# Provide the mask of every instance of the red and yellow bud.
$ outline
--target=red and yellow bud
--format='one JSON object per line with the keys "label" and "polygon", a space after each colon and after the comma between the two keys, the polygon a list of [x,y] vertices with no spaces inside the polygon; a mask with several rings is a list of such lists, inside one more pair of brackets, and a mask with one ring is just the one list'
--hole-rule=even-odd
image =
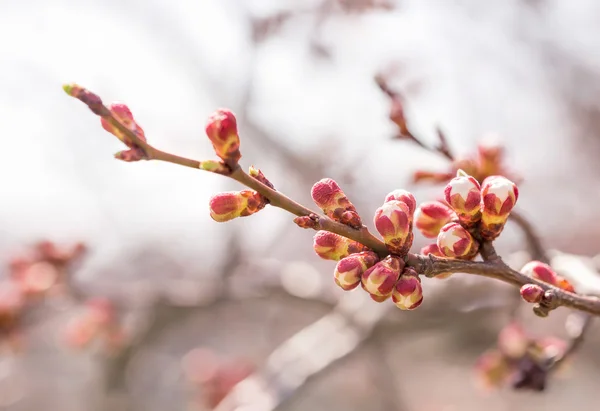
{"label": "red and yellow bud", "polygon": [[500,387],[507,383],[512,373],[512,368],[510,363],[500,351],[496,350],[490,350],[482,355],[478,360],[475,369],[477,380],[481,388],[488,390],[495,389]]}
{"label": "red and yellow bud", "polygon": [[357,242],[337,234],[326,231],[318,231],[314,237],[313,247],[318,256],[324,259],[338,261],[352,254],[361,252],[366,250],[365,246]]}
{"label": "red and yellow bud", "polygon": [[390,255],[373,266],[364,272],[361,278],[361,284],[363,289],[368,292],[373,300],[377,302],[383,302],[392,295],[396,283],[405,264],[400,258]]}
{"label": "red and yellow bud", "polygon": [[[441,251],[438,246],[437,243],[433,243],[426,246],[421,249],[420,253],[425,256],[430,255],[432,255],[440,257],[446,257]],[[450,277],[453,273],[449,272],[445,272],[447,273],[441,273],[436,275],[434,278],[439,279],[445,279]]]}
{"label": "red and yellow bud", "polygon": [[[133,116],[133,115],[128,106],[122,103],[112,103],[108,108],[114,117],[124,126],[137,136],[141,141],[146,141],[145,135],[143,129],[138,125]],[[118,138],[131,149],[139,149],[131,139],[126,136],[118,127],[111,123],[110,119],[106,117],[101,117],[101,124],[104,129]]]}
{"label": "red and yellow bud", "polygon": [[237,121],[234,114],[229,109],[219,109],[209,117],[205,128],[206,133],[212,144],[217,156],[227,163],[237,164],[241,156],[239,149],[240,147],[240,140],[237,129]]}
{"label": "red and yellow bud", "polygon": [[405,268],[395,286],[392,295],[392,299],[395,305],[402,310],[412,310],[421,305],[423,298],[422,288],[420,279],[416,271],[411,268]]}
{"label": "red and yellow bud", "polygon": [[385,203],[379,208],[376,211],[374,219],[374,225],[383,238],[388,250],[392,253],[400,255],[405,254],[411,247],[413,238],[412,231],[412,218],[409,207],[406,203],[399,201],[393,200]]}
{"label": "red and yellow bud", "polygon": [[536,279],[570,292],[575,292],[574,288],[570,282],[563,277],[554,272],[550,266],[539,261],[531,261],[521,268],[521,273]]}
{"label": "red and yellow bud", "polygon": [[384,202],[394,201],[400,201],[405,203],[408,207],[410,216],[412,217],[415,211],[416,207],[416,200],[413,194],[406,190],[400,189],[396,189],[388,194],[385,198]]}
{"label": "red and yellow bud", "polygon": [[324,178],[313,185],[311,193],[313,199],[316,205],[320,207],[327,216],[337,221],[355,228],[360,228],[362,223],[354,205],[349,200],[336,182],[332,179],[328,178]]}
{"label": "red and yellow bud", "polygon": [[545,291],[539,286],[535,284],[524,284],[520,289],[520,294],[523,299],[527,302],[532,303],[539,303],[542,299]]}
{"label": "red and yellow bud", "polygon": [[318,217],[315,215],[310,215],[308,216],[300,216],[293,219],[294,223],[298,225],[300,228],[309,229],[313,229],[315,230],[319,228],[319,224]]}
{"label": "red and yellow bud", "polygon": [[478,244],[467,230],[458,223],[449,223],[442,228],[437,239],[437,244],[440,250],[446,257],[461,258],[467,259],[475,256],[478,250],[479,245]]}
{"label": "red and yellow bud", "polygon": [[235,191],[219,193],[211,198],[209,202],[210,212],[211,218],[218,222],[225,222],[240,217],[251,215],[261,210],[266,205],[261,195],[252,190],[243,190],[241,191]]}
{"label": "red and yellow bud", "polygon": [[414,219],[416,228],[427,238],[436,238],[442,227],[457,217],[453,210],[445,204],[437,201],[422,203],[416,211]]}
{"label": "red and yellow bud", "polygon": [[482,184],[482,196],[481,200],[482,218],[482,223],[481,232],[483,237],[487,239],[494,239],[500,234],[509,216],[510,212],[514,207],[518,198],[518,189],[514,183],[502,176],[492,176],[485,179]]}
{"label": "red and yellow bud", "polygon": [[465,174],[459,170],[456,177],[449,182],[444,191],[446,201],[456,213],[463,224],[469,226],[477,222],[481,217],[481,192],[480,185],[474,177]]}
{"label": "red and yellow bud", "polygon": [[344,290],[351,290],[357,287],[361,282],[361,278],[363,273],[380,260],[375,253],[368,251],[359,253],[353,254],[340,260],[337,264],[334,273],[334,280],[337,285]]}

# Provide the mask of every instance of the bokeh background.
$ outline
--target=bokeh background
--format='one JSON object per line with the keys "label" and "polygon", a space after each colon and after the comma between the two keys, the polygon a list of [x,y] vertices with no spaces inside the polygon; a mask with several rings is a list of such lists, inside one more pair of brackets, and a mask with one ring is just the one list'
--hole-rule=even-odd
{"label": "bokeh background", "polygon": [[[294,228],[289,214],[270,208],[250,218],[219,225],[209,218],[207,202],[214,193],[239,187],[224,178],[168,164],[146,162],[127,164],[111,158],[122,146],[99,126],[98,118],[61,90],[61,83],[76,81],[102,96],[105,101],[126,101],[154,146],[197,159],[214,156],[203,130],[206,117],[218,107],[229,107],[238,115],[244,166],[258,165],[280,190],[310,206],[310,186],[321,177],[335,178],[367,219],[391,189],[410,188],[421,202],[439,197],[441,186],[414,186],[411,175],[418,169],[446,170],[446,160],[406,141],[393,140],[394,126],[388,119],[390,102],[373,80],[381,72],[404,97],[406,114],[412,130],[433,146],[437,125],[445,131],[455,154],[471,154],[479,141],[492,138],[505,144],[509,166],[524,177],[518,204],[549,248],[586,257],[578,268],[590,272],[587,287],[598,291],[594,256],[599,253],[600,147],[600,3],[594,0],[506,0],[501,2],[472,0],[177,0],[0,0],[0,256],[4,262],[42,238],[62,243],[85,242],[89,251],[71,278],[83,295],[109,297],[118,307],[128,340],[122,352],[109,356],[92,349],[76,350],[63,344],[64,325],[81,309],[81,301],[67,298],[49,299],[23,328],[27,347],[17,354],[6,351],[0,359],[0,406],[12,410],[202,410],[201,391],[190,382],[183,358],[196,347],[209,347],[222,357],[280,370],[267,388],[271,401],[256,400],[253,410],[361,410],[452,411],[457,410],[598,409],[599,333],[593,326],[586,343],[563,378],[553,378],[546,393],[482,392],[473,381],[473,367],[480,354],[494,344],[498,332],[506,323],[516,290],[464,275],[444,281],[424,281],[425,301],[419,310],[409,313],[367,302],[357,293],[342,294],[331,281],[332,263],[319,260],[311,250],[312,233]],[[497,246],[517,266],[527,260],[520,231],[509,226]],[[538,333],[565,336],[563,309],[546,320],[533,319],[524,308],[523,318]],[[298,357],[274,356],[287,346]]]}

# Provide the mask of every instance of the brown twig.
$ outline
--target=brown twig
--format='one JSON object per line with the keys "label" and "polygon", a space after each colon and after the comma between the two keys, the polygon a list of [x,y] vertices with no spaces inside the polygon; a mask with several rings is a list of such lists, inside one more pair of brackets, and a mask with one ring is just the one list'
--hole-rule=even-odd
{"label": "brown twig", "polygon": [[549,265],[550,259],[546,251],[543,246],[540,238],[536,232],[532,224],[517,210],[512,210],[510,216],[510,221],[512,221],[520,228],[524,235],[526,243],[528,246],[530,255],[533,260],[537,260]]}
{"label": "brown twig", "polygon": [[[514,285],[535,284],[552,294],[552,308],[563,306],[576,309],[596,315],[600,315],[600,300],[596,298],[576,295],[529,277],[510,268],[497,256],[491,243],[483,243],[480,252],[485,261],[470,261],[418,255],[409,253],[405,258],[407,265],[414,267],[421,274],[431,278],[443,273],[468,273],[496,279]],[[381,257],[387,256],[389,253],[384,243],[373,235],[365,225],[358,230],[321,215],[294,201],[283,194],[271,188],[247,174],[237,164],[233,167],[229,166],[215,170],[210,168],[206,170],[225,175],[256,191],[268,199],[271,205],[285,210],[297,216],[312,216],[318,220],[318,229],[332,232],[356,241],[370,248]],[[202,162],[178,156],[158,150],[140,138],[117,119],[98,97],[86,91],[87,95],[75,96],[88,105],[93,112],[102,117],[119,130],[145,153],[147,159],[169,162],[192,168],[205,169]]]}

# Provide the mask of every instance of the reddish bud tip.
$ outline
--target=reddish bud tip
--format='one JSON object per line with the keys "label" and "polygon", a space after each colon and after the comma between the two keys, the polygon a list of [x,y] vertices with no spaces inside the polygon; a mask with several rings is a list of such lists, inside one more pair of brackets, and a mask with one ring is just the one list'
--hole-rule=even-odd
{"label": "reddish bud tip", "polygon": [[332,179],[328,178],[324,178],[313,185],[311,195],[316,205],[320,207],[327,216],[337,221],[341,222],[354,228],[360,228],[362,223],[354,205],[349,200],[336,182]]}
{"label": "reddish bud tip", "polygon": [[401,189],[397,189],[389,193],[385,198],[384,202],[393,201],[400,201],[405,203],[408,206],[409,212],[412,218],[416,208],[416,200],[413,194],[406,190]]}
{"label": "reddish bud tip", "polygon": [[315,230],[319,228],[319,225],[318,216],[314,215],[309,215],[311,216],[301,216],[297,217],[293,220],[300,228],[309,229],[313,229]]}
{"label": "reddish bud tip", "polygon": [[394,288],[392,295],[392,299],[395,305],[402,310],[412,310],[420,306],[423,300],[423,295],[421,282],[415,270],[411,268],[405,268]]}
{"label": "reddish bud tip", "polygon": [[318,231],[314,237],[313,247],[318,256],[324,259],[338,261],[345,257],[349,256],[351,254],[361,252],[366,250],[366,247],[361,244],[340,235],[326,231]]}
{"label": "reddish bud tip", "polygon": [[444,191],[445,199],[459,217],[462,223],[469,225],[473,224],[479,220],[481,216],[480,206],[481,198],[481,193],[480,186],[476,179],[470,175],[466,175],[459,170],[456,177],[449,182]]}
{"label": "reddish bud tip", "polygon": [[437,244],[441,252],[447,257],[460,258],[472,258],[477,252],[478,248],[478,244],[467,230],[458,223],[449,223],[442,228],[437,239]]}
{"label": "reddish bud tip", "polygon": [[237,164],[241,156],[239,149],[240,147],[240,140],[237,129],[237,122],[234,114],[227,109],[219,109],[209,117],[205,128],[206,133],[212,144],[217,156],[227,163],[232,163]]}
{"label": "reddish bud tip", "polygon": [[539,303],[542,299],[544,294],[544,290],[540,286],[533,284],[526,284],[521,287],[520,292],[521,296],[526,302],[533,303]]}
{"label": "reddish bud tip", "polygon": [[521,268],[521,273],[533,278],[537,279],[569,292],[575,292],[574,287],[570,283],[570,282],[563,277],[555,273],[550,266],[539,261],[531,261]]}
{"label": "reddish bud tip", "polygon": [[400,258],[393,256],[388,256],[364,272],[361,279],[361,284],[364,290],[370,294],[373,300],[380,302],[384,301],[391,296],[395,285],[404,266],[404,262]]}
{"label": "reddish bud tip", "polygon": [[453,220],[456,216],[456,215],[449,206],[438,201],[422,203],[417,209],[415,215],[415,225],[420,232],[427,238],[436,238],[442,227]]}
{"label": "reddish bud tip", "polygon": [[377,255],[369,251],[353,254],[340,260],[337,264],[334,273],[334,280],[337,285],[344,290],[351,290],[355,288],[360,284],[362,275],[365,271],[373,266],[379,260]]}
{"label": "reddish bud tip", "polygon": [[[143,129],[137,124],[128,106],[122,103],[113,103],[108,108],[114,119],[137,136],[141,141],[146,141]],[[134,142],[115,124],[113,119],[109,116],[101,116],[101,124],[104,129],[118,138],[131,149],[138,149]]]}
{"label": "reddish bud tip", "polygon": [[218,222],[223,222],[231,220],[238,217],[248,216],[257,212],[264,208],[265,204],[262,198],[258,193],[251,190],[245,190],[241,191],[236,191],[220,193],[212,197],[209,202],[210,214],[213,219]]}
{"label": "reddish bud tip", "polygon": [[68,95],[78,99],[88,106],[91,111],[100,116],[106,114],[106,110],[103,105],[101,98],[97,95],[86,89],[74,83],[63,85],[63,89]]}
{"label": "reddish bud tip", "polygon": [[374,225],[383,238],[386,245],[391,252],[398,255],[406,254],[412,244],[412,217],[408,205],[400,201],[392,200],[385,203],[379,208],[376,211],[374,219]]}

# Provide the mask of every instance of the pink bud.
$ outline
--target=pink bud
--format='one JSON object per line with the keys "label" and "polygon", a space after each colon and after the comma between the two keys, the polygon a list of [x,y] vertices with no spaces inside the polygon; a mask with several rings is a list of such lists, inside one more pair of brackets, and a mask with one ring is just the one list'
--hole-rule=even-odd
{"label": "pink bud", "polygon": [[351,290],[355,288],[360,284],[362,274],[368,269],[378,262],[379,258],[375,253],[368,251],[354,254],[352,254],[340,260],[337,264],[334,273],[334,282],[340,287],[345,290]]}
{"label": "pink bud", "polygon": [[236,164],[241,157],[240,150],[240,140],[237,129],[237,122],[234,114],[229,109],[219,109],[209,117],[205,128],[207,136],[210,140],[217,155],[226,163],[230,162]]}
{"label": "pink bud", "polygon": [[392,295],[392,299],[395,305],[402,310],[412,310],[421,305],[423,298],[422,288],[420,278],[414,269],[410,268],[405,268],[394,288]]}
{"label": "pink bud", "polygon": [[521,287],[520,292],[521,296],[526,302],[533,303],[539,303],[542,299],[544,294],[544,290],[540,286],[533,284],[526,284]]}
{"label": "pink bud", "polygon": [[[114,117],[124,126],[136,135],[141,141],[146,141],[145,135],[143,130],[136,122],[128,106],[122,103],[112,103],[108,108]],[[111,121],[106,117],[101,117],[101,124],[104,129],[118,138],[131,149],[139,149],[131,139],[124,134],[121,130],[111,123]]]}
{"label": "pink bud", "polygon": [[399,255],[406,254],[412,245],[412,217],[408,205],[400,201],[393,200],[385,203],[375,211],[374,223],[377,230],[382,236],[387,247],[390,252]]}
{"label": "pink bud", "polygon": [[313,247],[318,256],[324,259],[338,261],[354,253],[365,251],[366,247],[357,242],[337,234],[326,231],[318,231],[314,237]]}
{"label": "pink bud", "polygon": [[412,217],[415,211],[416,207],[416,200],[413,194],[406,190],[400,189],[396,189],[388,194],[385,198],[384,202],[394,201],[399,201],[403,202],[407,205],[409,209],[409,213]]}
{"label": "pink bud", "polygon": [[498,388],[507,382],[512,372],[510,364],[501,352],[497,350],[490,350],[482,355],[478,360],[475,369],[476,374],[478,381],[482,387],[487,390]]}
{"label": "pink bud", "polygon": [[101,98],[97,95],[75,83],[63,85],[63,89],[68,95],[78,99],[88,106],[91,111],[97,115],[102,116],[106,110],[103,105]]}
{"label": "pink bud", "polygon": [[361,280],[361,284],[364,290],[370,294],[372,299],[378,302],[382,302],[391,296],[401,271],[404,266],[404,263],[399,257],[389,256],[384,259],[373,266],[363,273]]}
{"label": "pink bud", "polygon": [[529,338],[521,325],[515,322],[511,322],[501,330],[498,336],[498,348],[506,357],[516,359],[523,357],[526,353],[530,343]]}
{"label": "pink bud", "polygon": [[209,202],[210,214],[213,219],[218,222],[223,222],[231,220],[238,217],[247,216],[255,213],[261,210],[266,205],[262,197],[258,193],[251,190],[244,190],[240,191],[235,191],[219,193],[211,198]]}
{"label": "pink bud", "polygon": [[114,158],[127,162],[133,162],[147,159],[146,155],[145,155],[144,151],[139,148],[132,149],[120,151],[114,154]]}
{"label": "pink bud", "polygon": [[456,218],[456,214],[446,205],[438,201],[433,201],[431,202],[426,202],[420,205],[415,214],[415,224],[417,228],[427,238],[436,238],[442,227]]}
{"label": "pink bud", "polygon": [[[430,254],[435,256],[442,257],[446,257],[441,251],[436,243],[434,243],[426,246],[422,248],[420,253],[425,256],[430,255]],[[445,279],[450,277],[453,273],[449,272],[445,273],[442,273],[438,274],[433,278],[438,279]]]}
{"label": "pink bud", "polygon": [[332,179],[328,178],[324,178],[313,185],[311,194],[314,201],[323,211],[330,218],[348,225],[354,228],[360,228],[362,223],[354,205],[349,200],[336,182]]}
{"label": "pink bud", "polygon": [[437,239],[437,244],[441,252],[447,257],[460,258],[470,258],[476,255],[478,248],[478,244],[467,230],[458,223],[449,223],[442,228]]}
{"label": "pink bud", "polygon": [[518,190],[515,184],[509,180],[501,176],[491,176],[484,180],[482,186],[482,197],[481,201],[482,215],[482,222],[481,233],[483,237],[490,240],[495,238],[501,233],[511,211],[515,205],[518,198]]}
{"label": "pink bud", "polygon": [[449,182],[444,191],[445,199],[456,213],[462,223],[468,226],[472,225],[480,219],[481,215],[480,207],[481,197],[480,185],[474,177],[464,174],[459,171],[457,176]]}
{"label": "pink bud", "polygon": [[531,261],[521,268],[521,273],[533,278],[534,278],[570,292],[575,292],[574,288],[570,282],[563,277],[555,273],[550,266],[539,261]]}

